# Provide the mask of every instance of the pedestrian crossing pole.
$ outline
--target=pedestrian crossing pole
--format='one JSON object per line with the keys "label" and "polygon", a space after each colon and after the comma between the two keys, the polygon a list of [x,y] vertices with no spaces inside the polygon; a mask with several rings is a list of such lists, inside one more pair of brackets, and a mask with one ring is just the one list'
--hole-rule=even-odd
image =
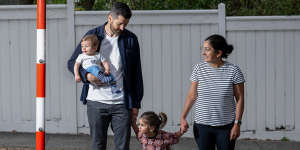
{"label": "pedestrian crossing pole", "polygon": [[46,40],[45,42],[46,34],[46,5],[45,0],[37,0],[37,46],[36,53],[37,57],[36,62],[37,64],[36,69],[37,67],[36,82],[36,150],[45,150],[45,119],[44,121],[45,113],[45,88],[46,60],[45,54]]}

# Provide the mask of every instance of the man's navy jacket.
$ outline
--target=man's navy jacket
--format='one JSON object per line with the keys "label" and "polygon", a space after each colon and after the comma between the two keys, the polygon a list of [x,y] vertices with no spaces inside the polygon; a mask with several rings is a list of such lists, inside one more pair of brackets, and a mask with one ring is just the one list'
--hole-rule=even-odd
{"label": "man's navy jacket", "polygon": [[[118,44],[122,63],[123,75],[124,103],[127,109],[137,108],[141,108],[141,101],[143,97],[143,83],[141,65],[139,44],[137,38],[135,34],[125,29],[119,36],[118,40]],[[80,100],[86,105],[86,99],[89,87],[89,82],[87,79],[87,72],[80,66],[80,75],[83,83],[83,87]],[[71,57],[68,61],[68,70],[74,74],[74,64],[78,55],[82,53],[81,48],[80,42]],[[85,35],[92,34],[97,35],[100,42],[104,39],[105,34],[104,29],[105,24],[95,28],[88,31]],[[98,51],[100,46],[102,44],[99,44]]]}

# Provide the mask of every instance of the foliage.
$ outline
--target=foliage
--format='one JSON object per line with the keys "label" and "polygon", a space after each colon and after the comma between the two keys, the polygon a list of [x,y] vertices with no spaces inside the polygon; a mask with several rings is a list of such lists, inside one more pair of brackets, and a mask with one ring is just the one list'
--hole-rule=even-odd
{"label": "foliage", "polygon": [[[28,5],[37,4],[37,0],[0,0],[0,5]],[[47,4],[66,4],[67,2],[67,0],[45,0]]]}
{"label": "foliage", "polygon": [[[67,2],[67,0],[46,0],[46,3],[49,4],[66,4]],[[37,0],[34,0],[34,4],[38,3],[37,2]]]}
{"label": "foliage", "polygon": [[[91,10],[110,10],[112,3],[118,1],[127,3],[133,10],[171,10],[194,9],[217,9],[219,3],[224,3],[226,6],[226,12],[228,16],[243,16],[247,15],[251,16],[260,15],[300,15],[300,0],[275,0],[277,1],[271,0],[96,0]],[[88,0],[80,0],[76,4],[76,10],[88,10],[83,7],[79,4],[83,1],[90,1]]]}
{"label": "foliage", "polygon": [[29,3],[29,5],[33,3],[33,0],[0,0],[0,5],[28,5]]}
{"label": "foliage", "polygon": [[290,140],[288,138],[284,136],[285,137],[282,137],[281,141],[285,141],[285,142]]}
{"label": "foliage", "polygon": [[[118,1],[127,3],[133,10],[167,10],[200,9],[217,9],[219,3],[224,3],[226,7],[226,16],[251,16],[274,15],[300,15],[300,0],[75,0],[75,10],[109,10],[114,2]],[[66,4],[68,0],[46,0],[46,4]],[[36,0],[15,0],[14,3],[19,4],[25,4],[29,4],[31,3],[36,4]],[[10,4],[14,1],[6,0],[0,0],[0,5]]]}
{"label": "foliage", "polygon": [[80,1],[77,0],[77,2],[75,2],[76,6],[78,6],[83,9],[86,10],[91,10],[93,8],[95,1],[96,0],[78,0]]}

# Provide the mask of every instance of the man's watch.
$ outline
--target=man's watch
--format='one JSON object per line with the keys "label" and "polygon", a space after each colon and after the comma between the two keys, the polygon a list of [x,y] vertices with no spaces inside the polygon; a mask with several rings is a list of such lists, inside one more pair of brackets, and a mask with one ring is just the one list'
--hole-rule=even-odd
{"label": "man's watch", "polygon": [[234,123],[235,124],[239,125],[240,127],[242,123],[242,121],[240,120],[235,120]]}

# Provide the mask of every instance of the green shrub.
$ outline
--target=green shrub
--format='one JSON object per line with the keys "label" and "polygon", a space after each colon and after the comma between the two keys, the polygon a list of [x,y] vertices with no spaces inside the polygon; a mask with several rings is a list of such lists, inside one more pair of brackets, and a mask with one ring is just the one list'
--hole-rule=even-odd
{"label": "green shrub", "polygon": [[[46,0],[46,3],[49,4],[66,4],[67,2],[67,0]],[[37,0],[34,0],[34,4],[38,3],[37,2]]]}
{"label": "green shrub", "polygon": [[[96,0],[94,5],[92,9],[95,10],[109,10],[111,7],[113,2],[119,1],[127,3],[133,10],[172,10],[195,9],[217,9],[218,3],[224,3],[226,6],[226,12],[227,16],[250,16],[273,15],[300,15],[300,0],[251,0],[191,0]],[[82,6],[76,4],[76,10],[84,10]],[[64,1],[66,0],[59,0]],[[79,0],[84,1],[86,0]]]}
{"label": "green shrub", "polygon": [[286,137],[282,137],[281,141],[288,141],[290,140]]}

